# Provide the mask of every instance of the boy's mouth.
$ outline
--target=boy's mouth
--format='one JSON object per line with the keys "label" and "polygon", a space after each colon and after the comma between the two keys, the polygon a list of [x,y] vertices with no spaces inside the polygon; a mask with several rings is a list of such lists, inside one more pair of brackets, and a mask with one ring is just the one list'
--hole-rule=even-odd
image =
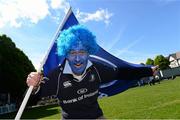
{"label": "boy's mouth", "polygon": [[80,63],[76,64],[75,63],[75,67],[79,68],[83,65]]}

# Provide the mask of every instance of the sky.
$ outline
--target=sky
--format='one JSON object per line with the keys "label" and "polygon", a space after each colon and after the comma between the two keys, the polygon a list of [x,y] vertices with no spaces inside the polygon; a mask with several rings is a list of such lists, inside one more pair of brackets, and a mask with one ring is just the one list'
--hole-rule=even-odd
{"label": "sky", "polygon": [[56,30],[61,23],[69,8],[71,6],[74,13],[80,23],[84,25],[96,35],[98,44],[113,55],[119,58],[132,63],[137,63],[146,62],[147,58],[155,59],[155,56],[160,55],[168,56],[170,54],[180,51],[180,0],[85,0],[17,0],[0,0],[0,35],[5,34],[11,38],[18,48],[19,48],[27,55],[34,65],[37,68],[44,57],[55,35]]}

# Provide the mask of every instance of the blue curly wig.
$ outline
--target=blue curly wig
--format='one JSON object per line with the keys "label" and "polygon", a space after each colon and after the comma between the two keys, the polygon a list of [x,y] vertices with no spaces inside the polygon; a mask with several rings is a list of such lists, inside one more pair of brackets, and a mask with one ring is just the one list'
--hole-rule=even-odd
{"label": "blue curly wig", "polygon": [[57,51],[59,56],[66,56],[69,51],[70,51],[72,46],[78,44],[78,43],[82,43],[82,44],[86,49],[89,54],[93,54],[94,53],[98,50],[98,46],[96,42],[96,38],[94,34],[93,36],[93,33],[88,30],[85,26],[81,25],[76,25],[71,27],[66,30],[62,31],[58,39],[57,40]]}

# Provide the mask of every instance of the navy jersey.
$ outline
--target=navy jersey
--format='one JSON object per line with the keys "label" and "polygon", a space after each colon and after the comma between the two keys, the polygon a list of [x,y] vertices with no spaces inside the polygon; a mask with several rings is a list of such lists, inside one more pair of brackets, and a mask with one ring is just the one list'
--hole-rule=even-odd
{"label": "navy jersey", "polygon": [[57,95],[60,101],[60,105],[61,105],[63,111],[62,112],[63,117],[66,118],[70,119],[74,118],[79,119],[77,118],[90,119],[94,119],[99,117],[102,116],[102,111],[99,106],[97,101],[99,89],[100,81],[100,79],[97,72],[95,67],[93,66],[92,66],[87,69],[85,74],[82,77],[81,81],[77,80],[79,79],[74,78],[72,74],[62,74],[61,78],[59,82],[59,88],[58,93]]}
{"label": "navy jersey", "polygon": [[147,67],[137,68],[118,68],[104,64],[97,63],[93,63],[89,61],[90,65],[88,63],[86,71],[85,72],[80,79],[75,78],[72,74],[71,70],[66,61],[62,65],[58,67],[49,73],[48,77],[48,81],[44,84],[41,85],[41,92],[40,92],[42,96],[55,95],[56,95],[60,102],[60,106],[62,107],[62,114],[63,118],[70,119],[79,119],[77,118],[86,119],[94,119],[99,117],[103,115],[102,111],[99,106],[98,102],[97,102],[100,84],[101,83],[105,83],[112,80],[116,80],[121,79],[130,80],[134,78],[140,78],[144,76],[148,76],[152,75],[152,71],[151,69]]}

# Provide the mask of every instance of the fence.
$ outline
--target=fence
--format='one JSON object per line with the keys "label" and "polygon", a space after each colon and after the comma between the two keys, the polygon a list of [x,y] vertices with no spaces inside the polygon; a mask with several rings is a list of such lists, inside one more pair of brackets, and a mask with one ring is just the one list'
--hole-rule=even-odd
{"label": "fence", "polygon": [[0,114],[3,114],[12,112],[16,111],[16,107],[15,104],[7,104],[3,106],[0,106]]}

